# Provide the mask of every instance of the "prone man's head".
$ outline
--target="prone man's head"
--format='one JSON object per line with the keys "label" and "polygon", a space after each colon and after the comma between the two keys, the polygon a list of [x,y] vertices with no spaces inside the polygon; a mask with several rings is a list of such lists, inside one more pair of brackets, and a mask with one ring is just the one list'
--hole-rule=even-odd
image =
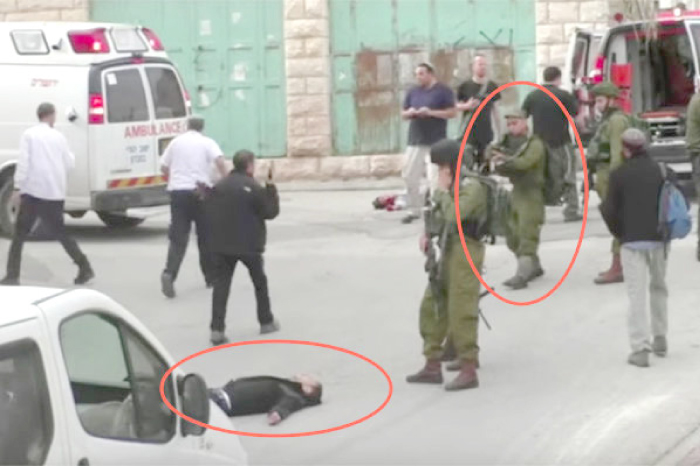
{"label": "prone man's head", "polygon": [[37,109],[37,116],[40,122],[47,123],[52,126],[55,124],[56,118],[56,112],[55,107],[52,103],[44,102],[39,105]]}
{"label": "prone man's head", "polygon": [[528,134],[529,128],[528,123],[527,116],[522,110],[518,110],[505,115],[508,130],[509,134],[513,136],[524,136]]}
{"label": "prone man's head", "polygon": [[238,151],[234,154],[233,160],[234,172],[244,173],[251,177],[254,175],[255,159],[255,155],[251,151],[243,149]]}
{"label": "prone man's head", "polygon": [[317,404],[321,402],[323,388],[321,383],[314,377],[308,374],[298,374],[291,378],[295,382],[300,383],[303,394],[306,398],[313,403]]}

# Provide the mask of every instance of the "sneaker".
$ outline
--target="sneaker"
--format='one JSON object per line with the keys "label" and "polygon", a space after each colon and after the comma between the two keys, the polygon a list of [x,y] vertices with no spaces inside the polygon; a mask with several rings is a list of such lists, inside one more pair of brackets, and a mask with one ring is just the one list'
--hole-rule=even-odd
{"label": "sneaker", "polygon": [[649,350],[641,350],[643,351],[638,351],[631,354],[628,358],[628,363],[635,366],[644,368],[650,366],[649,361]]}
{"label": "sneaker", "polygon": [[665,336],[655,336],[652,345],[652,349],[654,354],[659,357],[666,357],[668,348],[667,344],[667,340]]}
{"label": "sneaker", "polygon": [[232,408],[230,398],[224,390],[219,388],[220,389],[210,389],[209,392],[210,399],[216,403],[227,415],[230,415]]}
{"label": "sneaker", "polygon": [[161,276],[161,284],[162,292],[166,297],[171,299],[175,297],[176,295],[174,287],[174,281],[171,275],[167,272],[163,272]]}
{"label": "sneaker", "polygon": [[20,279],[16,278],[5,277],[4,279],[0,281],[0,285],[5,286],[19,286],[20,284],[19,280]]}
{"label": "sneaker", "polygon": [[217,346],[228,343],[228,339],[223,331],[212,331],[211,333],[210,340],[212,344],[212,345]]}
{"label": "sneaker", "polygon": [[279,331],[281,327],[279,323],[277,321],[273,321],[272,323],[266,324],[261,325],[261,328],[260,333],[263,334],[268,334],[273,333]]}
{"label": "sneaker", "polygon": [[82,285],[86,284],[94,278],[95,274],[93,270],[90,265],[86,263],[85,265],[80,266],[79,271],[77,276],[74,280],[74,285]]}

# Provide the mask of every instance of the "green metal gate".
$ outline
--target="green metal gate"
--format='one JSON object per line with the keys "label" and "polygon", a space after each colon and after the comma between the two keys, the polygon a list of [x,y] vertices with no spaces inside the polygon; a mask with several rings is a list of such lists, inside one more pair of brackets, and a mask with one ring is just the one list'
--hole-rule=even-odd
{"label": "green metal gate", "polygon": [[217,140],[228,157],[238,149],[249,149],[264,157],[284,156],[286,152],[286,108],[283,36],[283,0],[91,0],[91,17],[93,21],[120,22],[145,26],[155,30],[163,42],[169,55],[179,68],[192,99],[193,111],[206,116],[207,134]]}
{"label": "green metal gate", "polygon": [[[331,43],[333,67],[333,97],[334,150],[336,154],[365,154],[398,152],[405,147],[407,123],[401,120],[400,111],[405,91],[414,84],[413,72],[416,64],[427,60],[434,64],[441,81],[456,88],[459,83],[470,76],[470,62],[474,51],[484,52],[492,62],[494,80],[500,84],[517,79],[536,81],[535,48],[535,0],[330,0],[331,22]],[[521,89],[504,92],[503,103],[517,106]],[[450,121],[450,134],[456,135],[458,119]]]}

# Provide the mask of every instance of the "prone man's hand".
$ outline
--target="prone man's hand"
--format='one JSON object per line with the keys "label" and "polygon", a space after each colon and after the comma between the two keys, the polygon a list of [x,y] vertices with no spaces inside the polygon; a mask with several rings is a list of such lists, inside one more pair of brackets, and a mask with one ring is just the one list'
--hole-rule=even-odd
{"label": "prone man's hand", "polygon": [[268,421],[269,425],[275,425],[279,424],[282,420],[282,419],[281,415],[277,412],[270,412],[268,415]]}

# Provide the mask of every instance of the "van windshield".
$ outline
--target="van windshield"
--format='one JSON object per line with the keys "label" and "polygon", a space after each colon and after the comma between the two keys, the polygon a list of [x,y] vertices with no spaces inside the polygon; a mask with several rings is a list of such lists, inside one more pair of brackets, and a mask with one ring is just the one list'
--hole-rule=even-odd
{"label": "van windshield", "polygon": [[168,119],[185,117],[187,113],[183,92],[176,74],[171,68],[161,67],[147,67],[146,71],[153,99],[153,104],[156,115],[156,119]]}

